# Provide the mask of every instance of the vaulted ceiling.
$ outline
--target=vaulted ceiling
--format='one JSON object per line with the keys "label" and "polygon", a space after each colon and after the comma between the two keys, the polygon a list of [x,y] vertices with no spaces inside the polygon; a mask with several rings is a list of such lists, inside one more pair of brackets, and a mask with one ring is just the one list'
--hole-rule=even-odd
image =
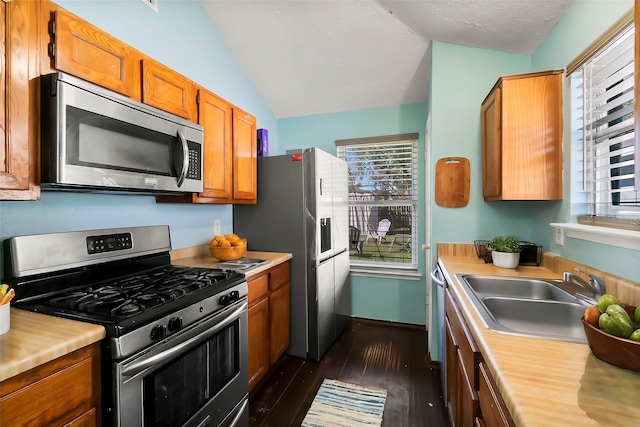
{"label": "vaulted ceiling", "polygon": [[574,0],[265,0],[199,0],[209,17],[276,117],[283,118],[422,102],[426,101],[430,66],[428,51],[431,41],[435,40],[526,55],[532,54],[570,6]]}

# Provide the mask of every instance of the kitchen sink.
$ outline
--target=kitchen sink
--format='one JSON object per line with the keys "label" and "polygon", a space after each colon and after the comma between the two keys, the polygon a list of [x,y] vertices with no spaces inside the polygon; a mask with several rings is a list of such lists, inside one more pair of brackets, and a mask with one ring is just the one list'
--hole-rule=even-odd
{"label": "kitchen sink", "polygon": [[468,275],[463,278],[475,293],[484,296],[498,296],[522,298],[540,300],[549,300],[558,301],[575,302],[575,296],[564,290],[558,287],[560,280],[551,280],[547,281],[536,279],[525,279],[517,277],[483,276]]}
{"label": "kitchen sink", "polygon": [[590,302],[578,296],[582,288],[574,284],[555,279],[546,279],[458,274],[458,278],[486,327],[496,331],[525,336],[571,342],[586,343],[586,336],[580,319]]}

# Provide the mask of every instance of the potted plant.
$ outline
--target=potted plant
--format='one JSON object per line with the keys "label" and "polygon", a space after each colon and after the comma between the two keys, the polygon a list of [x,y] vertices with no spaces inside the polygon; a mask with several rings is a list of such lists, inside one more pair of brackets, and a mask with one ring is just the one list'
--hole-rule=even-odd
{"label": "potted plant", "polygon": [[496,236],[490,240],[488,247],[492,252],[492,256],[493,264],[499,267],[506,268],[516,268],[519,263],[521,247],[516,237],[512,235],[506,236]]}

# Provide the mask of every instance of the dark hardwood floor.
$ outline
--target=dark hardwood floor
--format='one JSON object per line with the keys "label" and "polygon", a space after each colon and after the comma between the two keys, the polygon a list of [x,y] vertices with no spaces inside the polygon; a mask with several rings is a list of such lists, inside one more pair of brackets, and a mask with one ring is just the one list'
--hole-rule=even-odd
{"label": "dark hardwood floor", "polygon": [[411,427],[416,426],[441,427],[448,426],[448,419],[443,402],[440,372],[431,365],[427,350],[427,333],[421,328],[353,318],[343,333],[319,362],[284,356],[276,368],[249,396],[250,427],[267,427],[300,426],[324,378],[333,379],[360,385],[387,389],[387,396],[382,423],[382,427]]}

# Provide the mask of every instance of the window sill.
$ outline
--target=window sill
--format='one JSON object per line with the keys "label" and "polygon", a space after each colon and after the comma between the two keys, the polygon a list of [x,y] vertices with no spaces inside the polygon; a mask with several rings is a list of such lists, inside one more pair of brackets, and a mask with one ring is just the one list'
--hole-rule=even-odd
{"label": "window sill", "polygon": [[[550,227],[561,230],[563,236],[559,239],[562,240],[566,237],[584,240],[619,247],[635,250],[640,250],[640,232],[636,231],[596,226],[571,223],[550,223]],[[559,240],[556,237],[556,242]]]}
{"label": "window sill", "polygon": [[380,269],[361,267],[357,267],[351,266],[350,271],[351,276],[379,278],[399,279],[406,280],[422,280],[422,273],[415,270],[389,269],[391,268]]}

